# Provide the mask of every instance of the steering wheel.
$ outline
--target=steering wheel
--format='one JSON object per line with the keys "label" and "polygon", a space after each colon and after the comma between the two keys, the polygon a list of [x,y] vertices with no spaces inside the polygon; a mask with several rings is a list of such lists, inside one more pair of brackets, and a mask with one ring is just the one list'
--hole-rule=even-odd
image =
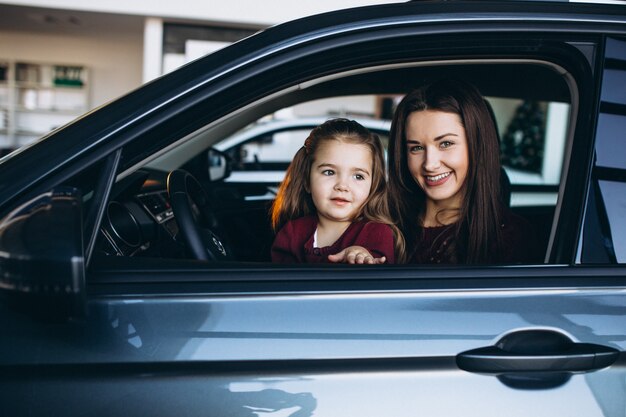
{"label": "steering wheel", "polygon": [[231,251],[213,231],[217,228],[217,221],[209,204],[209,197],[204,189],[195,177],[185,170],[175,170],[170,172],[167,178],[167,189],[173,212],[181,234],[185,243],[196,259],[208,261],[224,261],[233,259]]}

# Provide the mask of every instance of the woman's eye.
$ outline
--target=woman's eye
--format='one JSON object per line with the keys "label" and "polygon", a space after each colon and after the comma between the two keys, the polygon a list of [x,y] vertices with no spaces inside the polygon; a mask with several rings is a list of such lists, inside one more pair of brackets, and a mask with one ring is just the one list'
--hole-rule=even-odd
{"label": "woman's eye", "polygon": [[322,175],[329,176],[335,175],[334,174],[335,172],[333,170],[327,169],[322,171]]}
{"label": "woman's eye", "polygon": [[453,145],[453,142],[449,141],[443,141],[442,143],[441,141],[440,147],[443,148],[448,148]]}
{"label": "woman's eye", "polygon": [[414,146],[409,147],[409,152],[415,154],[413,153],[417,153],[424,150],[423,146],[419,145],[416,145]]}

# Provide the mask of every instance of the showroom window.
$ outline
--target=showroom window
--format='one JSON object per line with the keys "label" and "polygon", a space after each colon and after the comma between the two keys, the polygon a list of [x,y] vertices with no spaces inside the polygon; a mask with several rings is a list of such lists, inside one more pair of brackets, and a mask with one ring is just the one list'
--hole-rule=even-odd
{"label": "showroom window", "polygon": [[245,28],[210,26],[206,26],[183,24],[165,23],[163,29],[163,61],[162,63],[163,73],[167,73],[177,68],[182,65],[251,35],[262,28]]}

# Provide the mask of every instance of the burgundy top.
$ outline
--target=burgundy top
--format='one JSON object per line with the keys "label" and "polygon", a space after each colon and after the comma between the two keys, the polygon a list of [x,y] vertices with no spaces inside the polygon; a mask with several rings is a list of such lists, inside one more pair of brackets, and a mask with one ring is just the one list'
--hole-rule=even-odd
{"label": "burgundy top", "polygon": [[[543,262],[542,254],[538,252],[538,240],[531,224],[525,219],[509,211],[505,211],[502,227],[502,238],[503,246],[501,259],[496,263],[503,264],[525,264]],[[454,225],[422,228],[418,231],[422,236],[409,263],[432,264],[443,264],[458,263],[447,258],[445,252],[447,246],[453,238]]]}
{"label": "burgundy top", "polygon": [[380,223],[361,221],[351,223],[342,235],[330,246],[319,248],[313,248],[314,234],[317,228],[317,216],[306,216],[288,222],[277,234],[271,249],[272,262],[281,263],[329,263],[328,255],[337,253],[350,246],[361,246],[368,250],[374,258],[386,256],[386,263],[395,263],[393,230],[387,225]]}

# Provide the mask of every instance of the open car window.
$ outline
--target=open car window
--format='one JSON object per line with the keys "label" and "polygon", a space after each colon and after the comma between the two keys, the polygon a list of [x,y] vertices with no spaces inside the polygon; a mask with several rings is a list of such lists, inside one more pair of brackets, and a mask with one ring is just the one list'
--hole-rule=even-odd
{"label": "open car window", "polygon": [[[492,106],[500,138],[502,164],[511,183],[510,205],[513,211],[528,220],[537,231],[542,253],[547,255],[553,238],[559,192],[565,177],[566,156],[573,129],[572,101],[577,97],[566,70],[551,62],[474,60],[469,61],[370,67],[313,80],[297,89],[289,88],[249,105],[237,112],[200,128],[121,174],[104,221],[102,244],[104,253],[135,257],[184,258],[189,255],[179,236],[180,230],[173,213],[166,188],[168,171],[183,169],[193,174],[208,192],[210,208],[237,261],[269,263],[269,251],[275,234],[270,225],[269,210],[286,169],[295,153],[302,145],[311,129],[328,119],[340,116],[355,119],[380,136],[386,148],[389,139],[390,119],[397,104],[410,89],[418,87],[417,83],[390,83],[389,79],[418,80],[434,79],[438,65],[450,76],[458,76],[476,84]],[[220,153],[228,167],[224,178],[212,178],[212,154]],[[544,80],[529,91],[534,83],[528,81],[518,89],[510,84],[520,77]]]}

